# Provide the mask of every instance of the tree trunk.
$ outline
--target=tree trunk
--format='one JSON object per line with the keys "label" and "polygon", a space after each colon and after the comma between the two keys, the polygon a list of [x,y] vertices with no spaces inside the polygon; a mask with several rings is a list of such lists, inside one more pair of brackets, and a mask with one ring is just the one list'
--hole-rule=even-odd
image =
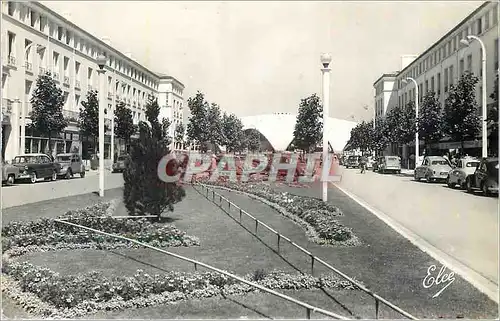
{"label": "tree trunk", "polygon": [[[51,139],[51,133],[49,133],[48,138],[48,153],[52,159]],[[24,154],[24,151],[23,152]]]}
{"label": "tree trunk", "polygon": [[463,157],[465,155],[464,148],[464,142],[462,139],[461,144],[461,153]]}

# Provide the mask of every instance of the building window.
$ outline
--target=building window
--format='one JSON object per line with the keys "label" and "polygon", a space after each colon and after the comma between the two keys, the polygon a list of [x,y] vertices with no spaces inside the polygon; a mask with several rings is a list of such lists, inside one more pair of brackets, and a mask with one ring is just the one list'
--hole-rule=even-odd
{"label": "building window", "polygon": [[64,63],[63,61],[64,67],[64,75],[65,77],[69,77],[69,59],[68,57],[64,57]]}
{"label": "building window", "polygon": [[496,38],[494,42],[494,70],[498,70],[499,66],[499,38]]}
{"label": "building window", "polygon": [[439,72],[437,75],[437,85],[436,83],[437,89],[437,94],[440,95],[441,91],[441,75]]}
{"label": "building window", "polygon": [[36,25],[37,18],[36,13],[31,10],[33,9],[29,9],[31,13],[30,22],[30,26],[34,28]]}
{"label": "building window", "polygon": [[490,11],[488,11],[485,16],[485,20],[484,25],[485,30],[489,29],[490,23]]}
{"label": "building window", "polygon": [[11,57],[15,59],[16,55],[15,44],[16,36],[14,33],[10,32],[8,32],[8,55],[10,60],[10,56]]}
{"label": "building window", "polygon": [[470,72],[472,72],[472,54],[469,54],[467,57],[467,70]]}
{"label": "building window", "polygon": [[495,6],[492,11],[493,11],[493,25],[496,25],[498,22],[498,4],[499,3],[495,4]]}
{"label": "building window", "polygon": [[425,82],[425,92],[426,94],[429,90],[429,82],[427,79]]}
{"label": "building window", "polygon": [[450,85],[454,84],[454,67],[452,64],[449,68],[449,79],[450,77],[449,83]]}
{"label": "building window", "polygon": [[431,77],[431,91],[434,92],[435,86],[434,79],[435,81],[434,77],[435,76]]}
{"label": "building window", "polygon": [[63,27],[57,27],[57,39],[60,41],[62,41],[63,37]]}
{"label": "building window", "polygon": [[448,68],[445,68],[444,71],[444,92],[446,93],[448,90],[448,83],[449,79],[448,72]]}
{"label": "building window", "polygon": [[476,28],[477,32],[477,36],[478,35],[482,33],[482,19],[480,18],[478,19],[477,20],[476,26],[477,30]]}
{"label": "building window", "polygon": [[66,31],[66,37],[65,41],[66,39],[66,44],[69,45],[70,45],[71,37],[70,33],[67,29]]}
{"label": "building window", "polygon": [[15,9],[16,3],[12,1],[8,1],[8,14],[11,16],[13,16],[15,12]]}
{"label": "building window", "polygon": [[79,75],[80,68],[80,64],[79,62],[75,62],[75,80],[78,81],[80,80],[80,73]]}
{"label": "building window", "polygon": [[461,76],[464,72],[465,64],[463,57],[461,60],[460,58],[459,65],[459,73]]}

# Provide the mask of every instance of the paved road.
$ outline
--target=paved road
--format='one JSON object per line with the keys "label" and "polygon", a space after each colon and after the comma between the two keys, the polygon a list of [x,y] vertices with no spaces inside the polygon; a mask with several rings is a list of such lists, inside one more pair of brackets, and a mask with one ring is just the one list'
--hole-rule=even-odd
{"label": "paved road", "polygon": [[[6,208],[58,198],[85,194],[99,191],[99,177],[97,172],[88,171],[85,177],[81,178],[76,175],[75,178],[69,180],[59,179],[55,182],[47,181],[40,181],[35,184],[25,183],[20,183],[13,186],[2,186],[2,208]],[[108,171],[105,175],[105,189],[111,189],[123,186],[123,179],[122,174],[117,173],[113,174]]]}
{"label": "paved road", "polygon": [[411,175],[386,175],[370,172],[360,175],[359,170],[351,169],[342,169],[343,179],[338,186],[350,192],[376,210],[382,212],[435,247],[498,285],[498,237],[498,198],[469,194],[461,190],[450,189],[441,183],[434,183],[416,182]]}

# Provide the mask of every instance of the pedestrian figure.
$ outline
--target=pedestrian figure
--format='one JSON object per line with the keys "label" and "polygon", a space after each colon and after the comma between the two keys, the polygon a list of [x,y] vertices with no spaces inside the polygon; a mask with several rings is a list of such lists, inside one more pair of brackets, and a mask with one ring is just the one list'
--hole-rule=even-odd
{"label": "pedestrian figure", "polygon": [[360,162],[360,167],[361,171],[360,171],[363,175],[365,172],[367,160],[367,158],[364,154],[362,157],[361,155]]}

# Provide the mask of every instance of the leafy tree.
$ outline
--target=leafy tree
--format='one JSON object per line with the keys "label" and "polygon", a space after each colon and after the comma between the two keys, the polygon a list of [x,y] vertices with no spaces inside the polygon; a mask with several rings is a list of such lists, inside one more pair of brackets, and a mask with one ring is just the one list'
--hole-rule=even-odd
{"label": "leafy tree", "polygon": [[461,77],[457,84],[450,86],[449,94],[445,101],[445,104],[443,114],[443,131],[450,136],[453,140],[461,142],[461,148],[463,153],[464,145],[464,141],[475,138],[479,131],[480,127],[480,119],[478,115],[478,106],[475,97],[475,87],[478,81],[477,77],[473,76],[470,72],[466,72]]}
{"label": "leafy tree", "polygon": [[419,139],[422,139],[425,143],[426,148],[429,149],[431,144],[439,141],[443,137],[442,126],[442,116],[440,104],[436,97],[434,92],[428,92],[424,97],[420,108],[419,109],[418,127],[419,135]]}
{"label": "leafy tree", "polygon": [[494,84],[494,88],[493,92],[489,97],[495,101],[489,106],[488,111],[487,118],[489,135],[488,140],[489,140],[488,145],[492,152],[498,154],[499,132],[498,131],[499,127],[498,120],[499,115],[498,112],[498,86],[499,76],[497,72]]}
{"label": "leafy tree", "polygon": [[32,107],[31,119],[32,121],[30,127],[41,135],[48,138],[48,144],[49,154],[52,154],[51,145],[52,137],[56,136],[62,132],[67,126],[69,122],[64,117],[62,111],[64,103],[64,98],[61,89],[57,87],[55,82],[49,73],[38,76],[36,83],[36,88],[30,100]]}
{"label": "leafy tree", "polygon": [[209,104],[205,101],[204,96],[200,91],[195,96],[188,99],[188,106],[190,110],[191,116],[189,117],[186,134],[188,139],[196,144],[200,145],[201,150],[205,153],[207,150],[205,143],[209,141],[209,127],[207,113],[208,115]]}
{"label": "leafy tree", "polygon": [[226,139],[224,136],[223,130],[222,119],[222,115],[220,107],[216,104],[212,103],[207,111],[206,118],[206,123],[208,123],[208,131],[207,135],[208,137],[208,141],[212,146],[214,152],[218,151],[218,146],[224,144]]}
{"label": "leafy tree", "polygon": [[321,142],[323,129],[322,114],[323,109],[322,108],[319,97],[315,94],[301,100],[294,130],[293,146],[300,149],[305,152],[309,152]]}
{"label": "leafy tree", "polygon": [[[99,136],[99,109],[98,92],[94,90],[87,92],[86,101],[81,102],[83,108],[80,108],[79,121],[80,132],[84,136],[89,137],[93,139],[94,153],[98,152],[97,151],[97,139]],[[104,125],[105,133],[108,129],[108,125]]]}
{"label": "leafy tree", "polygon": [[246,132],[246,139],[247,147],[249,151],[254,152],[258,151],[260,148],[260,133],[255,129],[248,129]]}
{"label": "leafy tree", "polygon": [[415,101],[409,101],[406,105],[394,109],[393,120],[392,124],[393,128],[393,132],[396,142],[402,145],[407,144],[414,141],[417,128],[416,124],[415,105]]}
{"label": "leafy tree", "polygon": [[[126,168],[123,174],[124,180],[124,202],[130,216],[139,215],[157,215],[159,219],[165,211],[173,211],[173,205],[182,200],[185,196],[184,188],[176,183],[166,183],[159,179],[157,167],[162,157],[170,153],[169,147],[171,140],[168,136],[168,131],[170,123],[166,118],[161,124],[158,119],[160,109],[157,100],[150,96],[149,100],[146,106],[146,118],[149,123],[140,121],[139,126],[139,139],[132,141],[131,152],[126,162]],[[178,170],[178,163],[173,166],[166,169],[174,174]]]}
{"label": "leafy tree", "polygon": [[183,124],[182,123],[178,125],[177,125],[175,129],[174,138],[175,142],[180,143],[184,143],[185,129]]}
{"label": "leafy tree", "polygon": [[115,112],[115,127],[114,132],[117,137],[123,139],[127,147],[130,143],[130,140],[132,135],[137,132],[137,126],[133,123],[132,112],[129,108],[126,107],[125,103],[119,102],[116,107]]}
{"label": "leafy tree", "polygon": [[241,152],[245,148],[244,143],[245,139],[243,129],[243,124],[239,118],[236,115],[224,113],[222,117],[222,135],[224,139],[223,145],[225,145],[228,152],[233,152],[237,151]]}
{"label": "leafy tree", "polygon": [[380,118],[376,120],[376,125],[373,131],[373,150],[377,152],[382,152],[388,147],[390,142],[390,138],[392,134],[392,130],[390,122],[385,118]]}
{"label": "leafy tree", "polygon": [[363,121],[355,126],[351,131],[350,139],[349,140],[349,144],[352,149],[360,149],[364,153],[373,150],[374,146],[374,139],[373,122],[368,122]]}

